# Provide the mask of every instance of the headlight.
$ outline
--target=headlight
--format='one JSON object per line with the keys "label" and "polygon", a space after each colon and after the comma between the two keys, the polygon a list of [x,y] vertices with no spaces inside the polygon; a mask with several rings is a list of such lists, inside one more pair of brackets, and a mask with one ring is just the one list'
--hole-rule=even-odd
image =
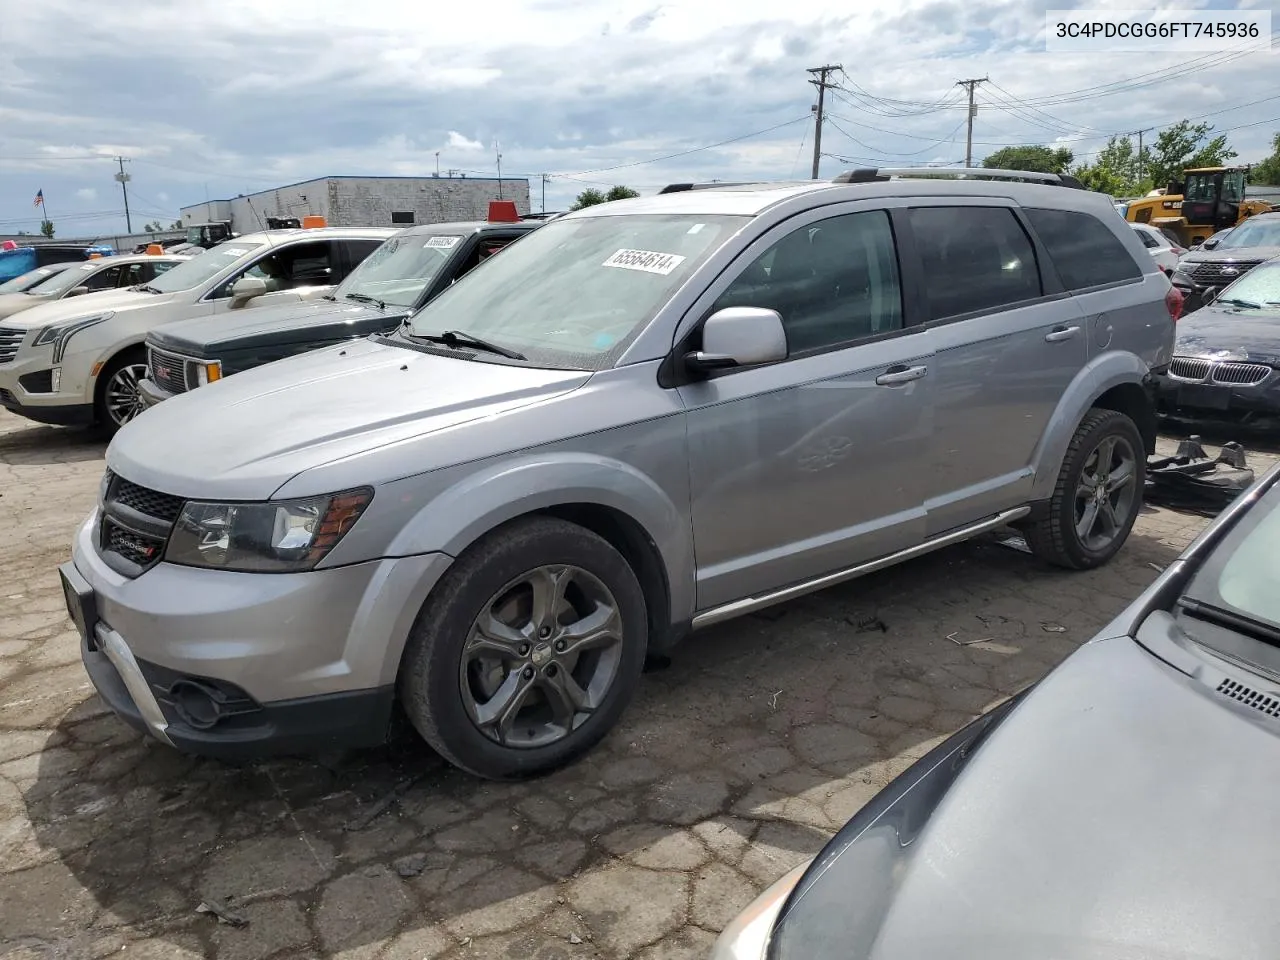
{"label": "headlight", "polygon": [[313,569],[352,527],[372,499],[373,491],[366,488],[332,495],[287,501],[256,503],[217,503],[190,501],[185,504],[171,535],[164,559],[171,563],[241,572],[295,572]]}
{"label": "headlight", "polygon": [[777,917],[790,894],[808,869],[810,862],[806,862],[790,871],[768,888],[725,928],[715,942],[711,955],[711,960],[764,960],[769,940]]}
{"label": "headlight", "polygon": [[54,346],[53,363],[60,363],[66,348],[67,343],[74,334],[90,327],[109,320],[114,315],[113,311],[64,323],[47,326],[39,330],[33,341],[33,346],[40,346],[52,343]]}
{"label": "headlight", "polygon": [[221,361],[198,361],[194,363],[197,386],[205,386],[222,378]]}

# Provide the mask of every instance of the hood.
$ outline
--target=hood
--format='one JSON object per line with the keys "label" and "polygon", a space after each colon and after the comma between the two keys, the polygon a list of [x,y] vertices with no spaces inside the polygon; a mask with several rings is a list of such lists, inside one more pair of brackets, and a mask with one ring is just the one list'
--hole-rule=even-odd
{"label": "hood", "polygon": [[148,335],[148,343],[193,356],[214,359],[222,351],[252,348],[262,343],[281,345],[323,339],[323,328],[333,326],[333,340],[342,337],[344,327],[354,327],[370,320],[387,319],[385,326],[392,327],[411,310],[390,308],[385,313],[376,307],[348,301],[320,300],[243,310],[173,322],[157,328]]}
{"label": "hood", "polygon": [[[949,960],[1192,960],[1252,960],[1272,956],[1278,929],[1274,911],[1280,890],[1273,852],[1280,838],[1278,740],[1273,722],[1227,701],[1164,664],[1126,637],[1086,644],[1036,687],[980,745],[909,846],[877,822],[830,864],[805,897],[826,888],[817,900],[868,918],[862,930],[836,918],[824,942],[866,942],[871,948],[856,955],[881,960],[945,956]],[[796,944],[813,936],[820,923],[795,927]],[[782,931],[776,956],[799,956]],[[855,955],[831,950],[824,957]]]}
{"label": "hood", "polygon": [[1208,262],[1237,261],[1264,261],[1280,256],[1280,246],[1264,246],[1260,247],[1250,247],[1232,248],[1217,250],[1198,250],[1189,252],[1182,257],[1180,263],[1185,264]]}
{"label": "hood", "polygon": [[0,321],[25,310],[51,302],[46,297],[33,295],[25,293],[0,294]]}
{"label": "hood", "polygon": [[91,293],[42,303],[15,316],[6,326],[33,329],[45,326],[54,322],[92,316],[97,313],[168,302],[181,294],[170,294],[158,295],[123,289]]}
{"label": "hood", "polygon": [[1178,322],[1174,355],[1216,361],[1235,361],[1261,363],[1280,367],[1280,307],[1258,310],[1214,305],[1196,310]]}
{"label": "hood", "polygon": [[[170,399],[143,413],[117,433],[107,452],[107,466],[133,482],[176,495],[208,499],[267,499],[287,480],[309,469],[394,443],[426,437],[433,433],[547,400],[582,386],[591,374],[457,359],[369,341],[357,340],[258,367]],[[415,457],[404,475],[449,464],[447,450]],[[369,476],[369,484],[397,478]]]}

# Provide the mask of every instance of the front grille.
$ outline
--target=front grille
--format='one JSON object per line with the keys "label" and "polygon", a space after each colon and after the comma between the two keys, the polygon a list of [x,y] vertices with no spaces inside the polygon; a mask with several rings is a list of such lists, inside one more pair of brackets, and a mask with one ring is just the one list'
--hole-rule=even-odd
{"label": "front grille", "polygon": [[[1225,284],[1233,281],[1262,261],[1253,261],[1215,262],[1202,262],[1195,267],[1191,276],[1193,280],[1199,283],[1216,284]],[[1233,271],[1228,273],[1223,271]]]}
{"label": "front grille", "polygon": [[1174,357],[1171,362],[1169,372],[1171,377],[1194,381],[1200,381],[1206,379],[1212,365],[1209,361],[1180,357]]}
{"label": "front grille", "polygon": [[1264,381],[1270,374],[1271,368],[1260,364],[1229,362],[1224,362],[1215,365],[1211,373],[1212,381],[1220,384],[1243,385],[1255,385]]}
{"label": "front grille", "polygon": [[1201,359],[1182,357],[1174,357],[1170,364],[1169,373],[1172,378],[1199,383],[1205,382],[1222,385],[1241,386],[1254,386],[1262,383],[1270,376],[1272,369],[1268,366],[1262,364],[1235,362],[1214,362]]}
{"label": "front grille", "polygon": [[105,561],[116,571],[127,576],[138,576],[161,559],[169,534],[181,511],[184,502],[182,498],[140,486],[107,470],[105,478],[106,489],[99,535],[99,545]]}
{"label": "front grille", "polygon": [[153,348],[149,350],[148,364],[152,378],[156,384],[168,393],[182,393],[188,389],[186,373],[187,362],[182,358]]}
{"label": "front grille", "polygon": [[0,363],[6,363],[13,360],[25,336],[26,331],[21,329],[0,328]]}

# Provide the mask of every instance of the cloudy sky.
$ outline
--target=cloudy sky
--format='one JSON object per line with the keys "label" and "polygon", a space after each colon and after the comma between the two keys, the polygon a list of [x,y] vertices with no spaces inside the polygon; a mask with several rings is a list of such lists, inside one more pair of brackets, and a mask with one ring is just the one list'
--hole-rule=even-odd
{"label": "cloudy sky", "polygon": [[[32,199],[41,188],[60,237],[123,231],[124,219],[114,157],[126,157],[135,230],[146,220],[177,218],[180,206],[329,174],[430,174],[436,168],[493,176],[500,147],[503,176],[529,176],[536,210],[545,172],[547,208],[563,209],[582,188],[623,183],[648,192],[674,180],[807,177],[812,159],[814,90],[805,69],[829,63],[843,65],[823,134],[824,176],[847,165],[953,163],[964,157],[964,112],[957,80],[984,76],[974,134],[976,159],[1005,144],[1059,142],[1087,160],[1113,134],[1200,116],[1228,133],[1243,160],[1261,160],[1280,125],[1280,42],[1269,52],[1046,53],[1046,9],[1151,7],[1133,0],[844,0],[734,0],[491,0],[481,5],[379,0],[158,0],[85,3],[80,0],[9,1],[0,20],[0,233],[39,227]],[[1155,7],[1271,9],[1271,0],[1160,0]]]}

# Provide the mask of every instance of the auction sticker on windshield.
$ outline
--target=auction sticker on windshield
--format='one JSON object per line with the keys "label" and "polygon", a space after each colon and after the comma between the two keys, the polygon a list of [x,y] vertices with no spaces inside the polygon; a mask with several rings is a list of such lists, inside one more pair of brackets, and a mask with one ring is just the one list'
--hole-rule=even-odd
{"label": "auction sticker on windshield", "polygon": [[629,249],[620,249],[605,260],[602,266],[637,270],[667,276],[687,258],[681,255],[649,251]]}
{"label": "auction sticker on windshield", "polygon": [[241,248],[233,247],[219,251],[224,255],[238,257],[250,251],[248,248]]}
{"label": "auction sticker on windshield", "polygon": [[425,242],[424,247],[430,249],[449,249],[456,245],[462,238],[458,236],[432,236]]}

